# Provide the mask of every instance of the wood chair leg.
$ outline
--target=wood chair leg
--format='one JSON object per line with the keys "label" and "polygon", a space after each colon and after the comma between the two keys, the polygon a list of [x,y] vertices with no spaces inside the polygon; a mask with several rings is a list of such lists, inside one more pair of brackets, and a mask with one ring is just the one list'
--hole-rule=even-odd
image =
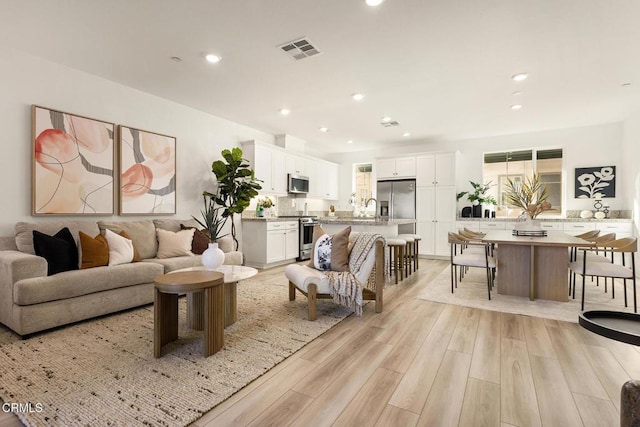
{"label": "wood chair leg", "polygon": [[289,282],[289,301],[294,301],[296,297],[296,289],[295,285],[291,282]]}
{"label": "wood chair leg", "polygon": [[317,318],[317,285],[313,283],[309,285],[307,299],[308,297],[308,321],[315,321]]}
{"label": "wood chair leg", "polygon": [[415,259],[415,269],[418,270],[419,268],[419,242],[420,241],[416,240],[415,245],[416,258]]}
{"label": "wood chair leg", "polygon": [[383,291],[385,283],[384,270],[384,247],[382,242],[378,241],[376,244],[376,278],[375,276],[376,284],[376,298],[375,309],[376,313],[381,313],[383,310]]}

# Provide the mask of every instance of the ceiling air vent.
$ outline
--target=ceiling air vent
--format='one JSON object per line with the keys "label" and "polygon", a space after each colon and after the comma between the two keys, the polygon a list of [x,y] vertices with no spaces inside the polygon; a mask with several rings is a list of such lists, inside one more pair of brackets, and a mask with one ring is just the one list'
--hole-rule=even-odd
{"label": "ceiling air vent", "polygon": [[306,38],[301,39],[297,40],[287,43],[283,45],[279,46],[280,49],[296,60],[299,60],[314,56],[322,53]]}
{"label": "ceiling air vent", "polygon": [[384,121],[380,123],[383,127],[392,127],[399,126],[399,122],[397,121]]}

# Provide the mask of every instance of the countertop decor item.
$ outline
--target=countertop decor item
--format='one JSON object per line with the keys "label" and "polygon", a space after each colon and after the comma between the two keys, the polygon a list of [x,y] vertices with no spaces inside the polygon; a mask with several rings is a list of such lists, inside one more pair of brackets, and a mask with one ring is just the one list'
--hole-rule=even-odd
{"label": "countertop decor item", "polygon": [[582,210],[580,214],[580,218],[587,219],[592,218],[593,216],[593,212],[590,210]]}
{"label": "countertop decor item", "polygon": [[507,180],[506,189],[506,196],[509,203],[522,209],[524,213],[528,214],[531,219],[535,219],[539,214],[547,210],[551,209],[552,205],[548,202],[549,194],[547,188],[540,180],[540,176],[537,173],[521,182],[512,181],[509,177]]}

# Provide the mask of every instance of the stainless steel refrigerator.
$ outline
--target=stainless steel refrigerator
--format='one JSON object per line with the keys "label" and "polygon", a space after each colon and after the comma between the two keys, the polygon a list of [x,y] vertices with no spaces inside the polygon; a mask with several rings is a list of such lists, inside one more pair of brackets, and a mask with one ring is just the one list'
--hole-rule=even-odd
{"label": "stainless steel refrigerator", "polygon": [[[416,182],[413,178],[409,180],[398,180],[378,181],[376,198],[378,202],[378,213],[382,218],[395,219],[416,219]],[[415,223],[411,224],[403,224],[398,226],[398,234],[415,234]]]}

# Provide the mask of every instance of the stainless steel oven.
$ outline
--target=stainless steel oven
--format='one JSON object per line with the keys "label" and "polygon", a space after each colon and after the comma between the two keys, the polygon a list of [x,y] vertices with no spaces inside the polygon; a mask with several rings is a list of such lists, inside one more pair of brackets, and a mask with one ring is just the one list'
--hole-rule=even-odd
{"label": "stainless steel oven", "polygon": [[312,249],[313,241],[313,230],[315,225],[319,225],[318,217],[299,217],[299,256],[296,260],[301,261],[310,259],[313,248]]}

